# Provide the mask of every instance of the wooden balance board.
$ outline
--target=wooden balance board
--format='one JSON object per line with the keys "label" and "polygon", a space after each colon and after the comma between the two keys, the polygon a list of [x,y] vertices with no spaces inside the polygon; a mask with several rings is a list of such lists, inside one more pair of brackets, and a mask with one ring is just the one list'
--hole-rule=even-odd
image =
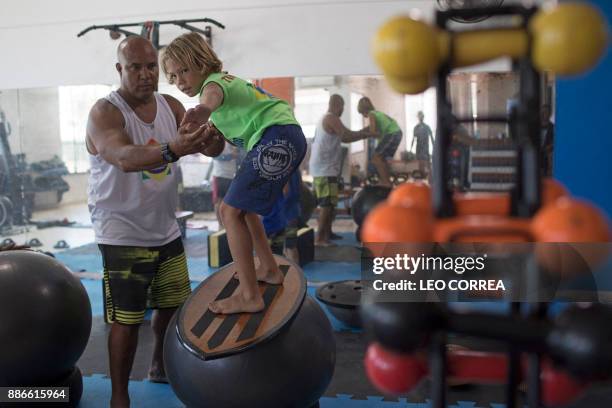
{"label": "wooden balance board", "polygon": [[[276,261],[285,277],[283,285],[270,285],[259,281],[259,287],[265,303],[264,311],[256,313],[245,313],[226,315],[216,314],[207,309],[210,302],[228,297],[238,288],[239,281],[233,277],[237,270],[236,262],[229,264],[212,275],[198,286],[180,309],[177,324],[177,332],[182,344],[199,357],[206,360],[222,357],[244,351],[275,336],[294,316],[300,307],[306,295],[306,281],[300,268],[288,259],[274,254]],[[259,260],[255,257],[255,265],[258,266]]]}

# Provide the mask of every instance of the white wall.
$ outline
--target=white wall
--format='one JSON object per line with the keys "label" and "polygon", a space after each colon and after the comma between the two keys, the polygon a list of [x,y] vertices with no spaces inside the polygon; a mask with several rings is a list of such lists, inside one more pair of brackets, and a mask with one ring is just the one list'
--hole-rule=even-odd
{"label": "white wall", "polygon": [[[4,3],[0,18],[0,48],[3,52],[3,63],[0,67],[0,89],[86,84],[114,83],[118,80],[114,67],[117,42],[110,39],[107,30],[95,30],[78,39],[75,34],[91,25],[210,17],[226,25],[224,30],[213,27],[213,43],[228,70],[243,77],[258,77],[369,74],[378,73],[370,55],[369,44],[374,32],[387,18],[414,8],[432,11],[435,2],[431,0],[186,0],[177,3],[158,0],[117,1],[111,0],[102,2],[71,0],[44,1],[24,0]],[[177,27],[166,25],[161,28],[160,43],[166,43],[184,31]],[[194,24],[203,28],[204,24]]]}

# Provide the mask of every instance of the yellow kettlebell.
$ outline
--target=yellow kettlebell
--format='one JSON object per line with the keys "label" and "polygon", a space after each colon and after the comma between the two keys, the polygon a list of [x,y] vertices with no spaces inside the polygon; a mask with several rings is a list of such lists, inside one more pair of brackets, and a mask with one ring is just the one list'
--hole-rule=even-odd
{"label": "yellow kettlebell", "polygon": [[607,47],[608,39],[607,24],[598,11],[588,4],[580,3],[564,3],[550,10],[542,10],[531,20],[530,27],[533,37],[532,59],[537,69],[542,71],[549,70],[561,75],[574,75],[582,73],[593,67],[604,53]]}
{"label": "yellow kettlebell", "polygon": [[441,62],[438,30],[425,23],[406,16],[398,16],[391,19],[380,28],[376,34],[372,46],[375,59],[393,88],[404,93],[420,93],[429,87],[431,74],[436,71]]}
{"label": "yellow kettlebell", "polygon": [[[453,56],[450,62],[453,67],[463,67],[485,62],[503,56],[518,58],[531,54],[535,67],[541,71],[549,70],[561,75],[572,75],[582,73],[595,65],[606,49],[608,41],[607,24],[598,11],[588,4],[580,3],[564,3],[550,10],[541,10],[531,20],[528,31],[521,28],[506,28],[450,33],[406,16],[398,16],[391,19],[380,28],[373,39],[372,48],[375,60],[385,75],[390,85],[399,92],[413,94],[425,91],[430,85],[433,77],[443,63],[449,61],[452,38],[453,46]],[[529,35],[533,38],[530,50]]]}

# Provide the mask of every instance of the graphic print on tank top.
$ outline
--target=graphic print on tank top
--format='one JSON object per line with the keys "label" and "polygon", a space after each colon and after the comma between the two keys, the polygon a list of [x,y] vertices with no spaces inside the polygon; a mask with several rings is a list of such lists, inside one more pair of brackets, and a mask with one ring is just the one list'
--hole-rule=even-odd
{"label": "graphic print on tank top", "polygon": [[[144,181],[149,180],[162,181],[171,174],[171,166],[168,164],[164,164],[163,166],[153,169],[141,171],[142,179]],[[153,146],[160,146],[160,143],[153,138],[150,138],[146,145]]]}

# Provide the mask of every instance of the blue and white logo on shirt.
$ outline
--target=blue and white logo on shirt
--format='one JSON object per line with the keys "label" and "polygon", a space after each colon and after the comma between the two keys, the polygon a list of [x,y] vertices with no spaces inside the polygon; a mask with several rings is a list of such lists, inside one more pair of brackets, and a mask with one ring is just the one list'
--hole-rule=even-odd
{"label": "blue and white logo on shirt", "polygon": [[256,168],[260,172],[261,176],[267,179],[278,179],[284,177],[290,172],[292,163],[296,155],[294,147],[285,141],[277,141],[279,140],[257,147],[258,152],[257,159],[254,164]]}

